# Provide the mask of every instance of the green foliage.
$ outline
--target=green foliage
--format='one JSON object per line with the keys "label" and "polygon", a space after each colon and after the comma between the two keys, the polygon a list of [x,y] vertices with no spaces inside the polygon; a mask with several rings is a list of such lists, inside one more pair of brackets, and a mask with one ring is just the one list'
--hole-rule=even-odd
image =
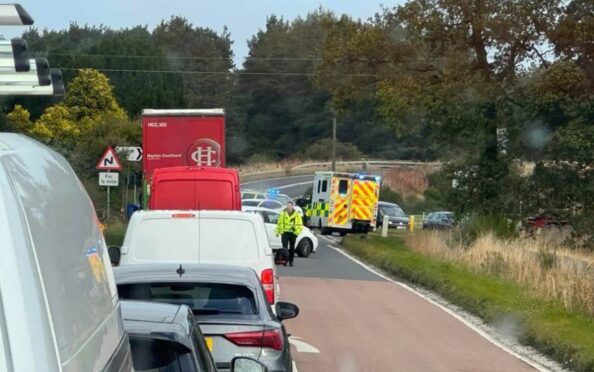
{"label": "green foliage", "polygon": [[403,208],[404,208],[403,203],[403,199],[401,195],[397,192],[396,191],[392,191],[389,187],[383,186],[380,189],[380,200],[383,201],[397,204]]}
{"label": "green foliage", "polygon": [[[332,158],[332,139],[321,139],[309,146],[298,156],[303,159],[323,160],[326,161]],[[336,158],[340,160],[361,160],[362,154],[356,146],[350,143],[344,143],[337,141],[336,146]]]}
{"label": "green foliage", "polygon": [[[383,238],[376,236],[346,236],[344,244],[349,252],[389,274],[436,292],[452,303],[457,305],[491,323],[503,318],[514,320],[518,327],[517,334],[521,343],[532,346],[555,359],[572,370],[581,371],[591,371],[594,366],[594,340],[591,336],[594,331],[594,323],[590,317],[578,311],[572,312],[565,310],[562,304],[548,302],[535,298],[531,292],[517,284],[503,280],[493,275],[481,274],[459,264],[450,263],[415,252],[407,248],[402,238],[398,237]],[[502,260],[494,255],[489,262],[492,270],[502,270]]]}

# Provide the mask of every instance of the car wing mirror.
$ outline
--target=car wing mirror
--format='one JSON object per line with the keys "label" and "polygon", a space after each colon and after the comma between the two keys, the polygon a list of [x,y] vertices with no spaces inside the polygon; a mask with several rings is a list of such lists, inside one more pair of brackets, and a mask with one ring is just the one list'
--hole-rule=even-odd
{"label": "car wing mirror", "polygon": [[282,320],[291,319],[297,317],[299,313],[299,307],[291,303],[285,302],[280,302],[280,301],[276,303],[276,313],[278,318],[282,321]]}
{"label": "car wing mirror", "polygon": [[108,248],[108,254],[111,262],[113,266],[118,266],[120,261],[121,256],[121,252],[120,247],[114,246]]}
{"label": "car wing mirror", "polygon": [[260,362],[254,359],[246,357],[237,357],[232,360],[231,365],[231,372],[268,372],[268,368]]}

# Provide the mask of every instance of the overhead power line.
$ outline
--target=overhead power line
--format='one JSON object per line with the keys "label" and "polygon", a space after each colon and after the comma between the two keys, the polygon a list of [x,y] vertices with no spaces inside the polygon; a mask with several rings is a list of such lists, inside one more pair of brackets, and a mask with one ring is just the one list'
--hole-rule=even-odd
{"label": "overhead power line", "polygon": [[229,75],[280,76],[305,76],[309,77],[313,76],[348,77],[387,77],[392,76],[387,74],[345,74],[341,73],[331,74],[319,74],[307,72],[257,72],[235,71],[203,71],[181,70],[157,70],[135,69],[122,69],[100,68],[85,66],[87,67],[59,67],[63,70],[77,70],[85,68],[92,68],[100,71],[107,72],[141,73],[168,74],[202,75]]}
{"label": "overhead power line", "polygon": [[[90,54],[68,53],[61,53],[49,52],[42,55],[40,53],[39,57],[56,56],[79,57],[88,57],[92,58],[103,57],[129,59],[167,59],[190,60],[212,60],[231,61],[232,57],[215,57],[193,56],[160,55],[139,55],[117,54]],[[319,57],[252,57],[248,56],[245,60],[260,60],[283,61],[320,61],[323,59]]]}

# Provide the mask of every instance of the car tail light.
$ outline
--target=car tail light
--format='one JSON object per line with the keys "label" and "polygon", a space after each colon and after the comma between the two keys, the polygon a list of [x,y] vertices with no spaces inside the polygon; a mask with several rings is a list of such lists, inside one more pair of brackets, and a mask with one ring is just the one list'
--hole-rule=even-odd
{"label": "car tail light", "polygon": [[274,304],[275,300],[274,276],[274,269],[264,269],[261,274],[261,281],[265,291],[267,299],[270,304]]}
{"label": "car tail light", "polygon": [[267,330],[263,331],[249,332],[229,333],[224,335],[226,339],[238,346],[245,347],[256,347],[271,348],[275,350],[282,350],[284,345],[283,337],[279,330]]}

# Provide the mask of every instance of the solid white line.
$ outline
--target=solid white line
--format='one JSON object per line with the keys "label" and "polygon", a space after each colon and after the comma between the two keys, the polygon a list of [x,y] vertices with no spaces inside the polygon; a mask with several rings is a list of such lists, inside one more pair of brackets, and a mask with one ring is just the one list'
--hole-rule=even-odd
{"label": "solid white line", "polygon": [[390,282],[396,284],[405,289],[415,294],[449,314],[477,333],[502,350],[526,363],[532,367],[540,371],[549,371],[549,369],[541,365],[536,362],[521,355],[510,349],[486,332],[452,310],[427,296],[419,292],[405,283],[397,281],[379,272],[365,263],[359,260],[343,250],[332,245],[328,245],[328,246],[351,260],[376,275],[377,275]]}
{"label": "solid white line", "polygon": [[281,186],[277,187],[272,187],[272,189],[285,189],[294,187],[299,186],[305,185],[312,184],[312,181],[306,181],[308,182],[303,182],[286,185]]}
{"label": "solid white line", "polygon": [[293,372],[298,372],[297,366],[294,360],[292,362],[292,368]]}
{"label": "solid white line", "polygon": [[242,183],[241,182],[242,187],[243,185],[247,185],[255,183],[263,183],[267,181],[273,181],[287,179],[295,178],[300,177],[306,177],[310,176],[312,179],[312,181],[308,181],[313,183],[313,179],[314,175],[313,174],[311,175],[300,175],[281,177],[277,178],[273,178],[258,180],[250,181]]}

